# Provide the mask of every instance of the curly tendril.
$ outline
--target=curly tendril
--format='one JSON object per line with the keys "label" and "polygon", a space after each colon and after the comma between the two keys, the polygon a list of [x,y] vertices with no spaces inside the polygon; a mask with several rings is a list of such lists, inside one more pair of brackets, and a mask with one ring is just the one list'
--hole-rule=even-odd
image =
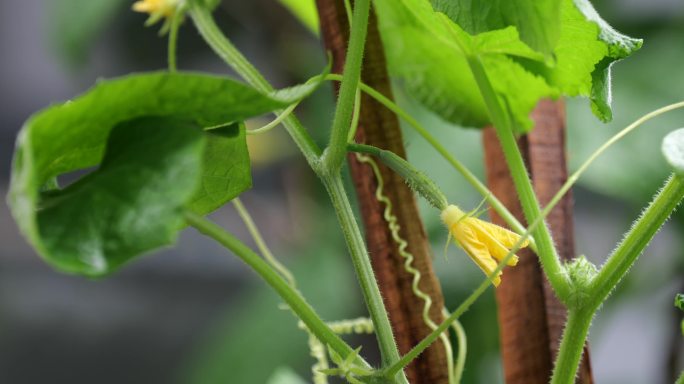
{"label": "curly tendril", "polygon": [[[420,271],[413,267],[414,256],[407,250],[408,244],[406,240],[402,238],[399,232],[400,226],[396,217],[392,212],[392,202],[384,193],[384,181],[377,164],[372,158],[364,154],[356,153],[357,160],[361,162],[369,165],[372,169],[378,185],[375,192],[375,196],[377,200],[385,205],[383,216],[388,225],[393,241],[397,244],[399,253],[403,257],[405,261],[403,265],[405,270],[413,276],[412,283],[412,292],[424,302],[422,313],[422,317],[425,324],[433,331],[438,327],[429,316],[429,312],[432,305],[432,301],[431,297],[421,290],[419,286],[421,275]],[[450,384],[455,383],[454,379],[454,375],[453,353],[447,333],[441,333],[440,339],[444,347],[447,357],[449,380]]]}

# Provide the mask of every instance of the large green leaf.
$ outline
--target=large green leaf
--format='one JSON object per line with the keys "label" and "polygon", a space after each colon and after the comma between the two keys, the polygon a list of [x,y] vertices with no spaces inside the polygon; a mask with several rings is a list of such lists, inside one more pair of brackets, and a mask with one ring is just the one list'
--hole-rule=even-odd
{"label": "large green leaf", "polygon": [[46,194],[37,213],[37,219],[40,238],[34,238],[33,244],[50,264],[63,271],[94,276],[106,273],[139,254],[173,242],[183,223],[182,208],[195,191],[200,179],[201,159],[205,138],[200,128],[193,124],[171,118],[143,118],[120,124],[113,129],[107,143],[107,150],[99,169],[62,190],[54,190]]}
{"label": "large green leaf", "polygon": [[465,126],[481,127],[489,123],[488,113],[468,63],[468,55],[479,54],[495,90],[504,103],[508,104],[518,127],[530,128],[528,114],[539,98],[557,96],[557,91],[548,85],[543,78],[527,70],[511,57],[529,60],[543,60],[543,55],[536,53],[520,41],[516,29],[512,27],[471,36],[443,14],[434,11],[427,0],[376,0],[383,40],[385,44],[392,74],[402,79],[409,92],[426,106],[447,120]]}
{"label": "large green leaf", "polygon": [[[92,268],[105,266],[103,270],[76,267],[74,263],[64,264],[53,257],[54,249],[47,249],[44,243],[45,232],[58,221],[46,226],[39,211],[48,201],[53,205],[59,203],[56,179],[59,175],[97,165],[102,161],[110,131],[120,123],[147,116],[163,117],[190,122],[200,127],[225,126],[203,132],[206,149],[198,154],[200,167],[196,169],[197,180],[180,178],[176,182],[188,184],[192,193],[183,201],[199,214],[208,213],[251,186],[251,180],[244,128],[234,122],[282,108],[310,94],[320,82],[315,82],[266,95],[231,79],[213,76],[185,73],[174,74],[159,72],[132,76],[101,82],[84,95],[66,103],[53,106],[32,116],[25,124],[19,135],[14,160],[9,199],[11,210],[23,233],[40,253],[60,269],[92,275],[107,272],[109,266],[119,264],[114,261],[98,264]],[[81,260],[110,256],[93,254],[88,256],[73,255]],[[154,154],[157,148],[151,144],[148,151]],[[83,191],[95,191],[86,187]]]}
{"label": "large green leaf", "polygon": [[[613,62],[627,56],[642,45],[640,40],[632,39],[618,33],[599,17],[589,3],[583,0],[563,0],[560,9],[560,33],[553,48],[554,60],[549,59],[530,46],[529,29],[527,38],[521,38],[518,33],[520,26],[494,15],[507,13],[507,5],[496,3],[475,3],[467,1],[433,1],[446,15],[435,11],[428,0],[377,0],[380,27],[392,74],[403,81],[411,94],[423,104],[450,122],[465,126],[482,127],[490,122],[485,106],[467,62],[469,56],[478,56],[484,65],[487,75],[503,104],[509,109],[518,130],[525,131],[531,128],[529,114],[539,99],[563,95],[591,97],[593,112],[603,120],[610,120],[610,67]],[[540,22],[539,12],[530,10],[529,19]],[[492,19],[480,19],[482,11]]]}
{"label": "large green leaf", "polygon": [[431,0],[435,10],[445,13],[452,20],[469,33],[474,35],[511,26],[516,27],[520,34],[521,40],[534,49],[548,56],[552,54],[561,33],[561,0]]}

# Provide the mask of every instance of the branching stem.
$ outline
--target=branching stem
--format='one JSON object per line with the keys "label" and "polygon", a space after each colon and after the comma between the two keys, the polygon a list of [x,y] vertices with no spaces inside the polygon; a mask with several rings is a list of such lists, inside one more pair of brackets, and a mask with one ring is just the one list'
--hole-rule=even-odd
{"label": "branching stem", "polygon": [[[354,350],[347,344],[328,327],[299,293],[287,282],[265,261],[238,239],[214,223],[194,213],[187,211],[185,215],[187,222],[201,233],[213,239],[231,251],[248,265],[275,290],[307,327],[318,339],[327,344],[342,356],[346,356]],[[369,364],[359,356],[357,363],[369,368]]]}
{"label": "branching stem", "polygon": [[[526,218],[529,223],[534,222],[541,214],[541,209],[515,138],[513,132],[513,124],[509,115],[501,104],[481,62],[479,57],[470,55],[468,58],[468,62],[485,101],[507,162]],[[570,283],[561,264],[548,227],[544,224],[536,227],[533,233],[540,261],[548,280],[561,301],[565,302],[571,290]]]}

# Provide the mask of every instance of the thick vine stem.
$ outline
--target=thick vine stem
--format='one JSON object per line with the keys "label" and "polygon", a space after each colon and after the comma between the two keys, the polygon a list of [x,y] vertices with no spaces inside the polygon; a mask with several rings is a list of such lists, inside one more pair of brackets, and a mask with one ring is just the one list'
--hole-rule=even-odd
{"label": "thick vine stem", "polygon": [[[383,366],[389,366],[399,360],[399,353],[393,335],[388,315],[385,309],[375,276],[358,226],[345,192],[340,175],[324,178],[324,183],[327,189],[341,225],[352,259],[355,270],[374,325],[382,356]],[[408,383],[402,373],[396,373],[396,379],[403,383]]]}
{"label": "thick vine stem", "polygon": [[664,186],[645,210],[601,268],[589,288],[589,301],[585,305],[591,308],[598,308],[635,262],[638,257],[671,215],[684,197],[684,177],[673,174],[666,182]]}
{"label": "thick vine stem", "polygon": [[[331,330],[299,293],[265,261],[238,239],[214,223],[194,213],[186,211],[185,216],[187,223],[195,228],[201,233],[213,239],[231,251],[248,265],[275,290],[307,327],[318,339],[327,344],[342,356],[347,356],[354,350]],[[358,356],[357,363],[369,368],[369,364]]]}
{"label": "thick vine stem", "polygon": [[338,101],[334,116],[329,144],[322,159],[326,172],[331,173],[339,172],[345,158],[347,142],[351,125],[355,98],[361,76],[362,61],[367,31],[370,8],[370,0],[356,0],[354,6],[352,24],[345,62],[342,82],[339,91]]}
{"label": "thick vine stem", "polygon": [[634,263],[638,257],[670,216],[684,197],[684,179],[680,176],[672,175],[632,227],[620,244],[611,255],[595,277],[590,281],[586,287],[576,287],[584,290],[581,295],[585,300],[571,301],[568,320],[561,344],[559,354],[555,365],[552,384],[560,384],[573,383],[581,355],[583,346],[594,314]]}
{"label": "thick vine stem", "polygon": [[[468,56],[468,62],[485,101],[510,170],[523,210],[528,222],[534,222],[536,218],[541,217],[541,210],[521,154],[514,137],[512,123],[508,114],[502,107],[498,98],[491,84],[479,57],[475,56]],[[571,289],[569,280],[561,264],[548,227],[544,224],[536,227],[533,233],[541,264],[550,283],[560,300],[566,302]]]}
{"label": "thick vine stem", "polygon": [[551,380],[551,384],[571,384],[575,383],[575,378],[586,340],[594,313],[593,311],[579,310],[570,309],[568,315],[564,332],[562,337],[559,351]]}

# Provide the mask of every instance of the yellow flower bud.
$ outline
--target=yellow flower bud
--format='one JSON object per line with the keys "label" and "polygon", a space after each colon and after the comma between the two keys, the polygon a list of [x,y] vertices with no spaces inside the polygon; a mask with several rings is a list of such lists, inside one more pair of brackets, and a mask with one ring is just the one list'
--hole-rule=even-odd
{"label": "yellow flower bud", "polygon": [[137,12],[146,13],[151,15],[145,25],[151,25],[163,18],[167,18],[167,23],[176,12],[182,0],[139,0],[132,5],[132,9]]}
{"label": "yellow flower bud", "polygon": [[[488,275],[492,274],[500,261],[504,259],[511,249],[520,239],[519,235],[501,227],[468,215],[456,206],[450,204],[441,214],[442,220],[458,244],[483,271]],[[515,254],[508,262],[508,266],[515,266],[519,259]],[[492,281],[495,286],[499,286],[501,279],[501,271]],[[520,248],[526,247],[530,242],[525,241]]]}

